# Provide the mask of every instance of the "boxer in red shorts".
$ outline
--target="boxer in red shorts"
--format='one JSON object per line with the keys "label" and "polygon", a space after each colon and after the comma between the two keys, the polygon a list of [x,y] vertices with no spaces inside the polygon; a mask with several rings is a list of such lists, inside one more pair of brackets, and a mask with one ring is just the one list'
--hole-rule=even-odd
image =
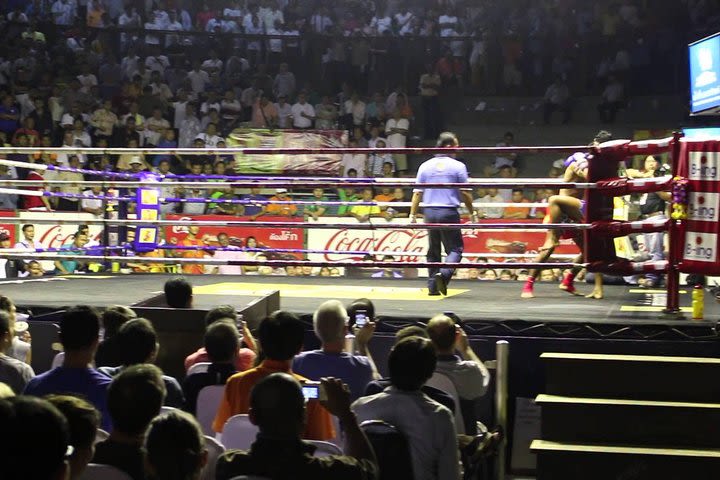
{"label": "boxer in red shorts", "polygon": [[[551,196],[548,201],[548,205],[543,223],[549,224],[564,223],[579,223],[583,221],[585,205],[585,201],[579,197],[584,193],[579,189],[566,188],[560,190],[558,195]],[[538,256],[534,259],[534,263],[543,263],[548,260],[558,245],[561,238],[571,238],[582,251],[582,236],[580,230],[548,230],[545,242],[540,249]],[[587,181],[588,154],[579,152],[572,155],[565,160],[565,169],[563,180],[569,183]],[[576,266],[566,273],[558,288],[574,295],[579,295],[574,286],[574,278],[583,268]],[[534,284],[542,269],[532,269],[522,290],[521,298],[534,298]],[[595,274],[595,289],[585,297],[599,299],[603,298],[602,275]],[[611,133],[601,130],[590,145],[594,146],[611,139]],[[582,252],[574,261],[574,263],[581,263],[583,256]]]}

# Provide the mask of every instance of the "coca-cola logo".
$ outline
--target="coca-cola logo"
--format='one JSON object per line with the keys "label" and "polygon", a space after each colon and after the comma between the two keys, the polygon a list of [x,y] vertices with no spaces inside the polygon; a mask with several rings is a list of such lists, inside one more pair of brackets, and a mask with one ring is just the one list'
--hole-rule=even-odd
{"label": "coca-cola logo", "polygon": [[[64,230],[60,224],[49,228],[40,235],[39,241],[44,248],[59,248],[65,245],[70,244],[74,235],[77,230],[77,226],[69,226],[70,228]],[[102,240],[102,229],[95,235],[90,234],[90,240],[101,242]]]}
{"label": "coca-cola logo", "polygon": [[[371,232],[366,232],[354,230],[342,229],[334,233],[326,243],[325,249],[329,250],[349,252],[362,251],[372,251],[392,254],[398,262],[417,262],[423,260],[425,251],[427,247],[427,230],[394,230],[384,233],[376,231],[373,237]],[[330,261],[362,260],[362,255],[350,253],[346,254],[324,254],[325,260]]]}

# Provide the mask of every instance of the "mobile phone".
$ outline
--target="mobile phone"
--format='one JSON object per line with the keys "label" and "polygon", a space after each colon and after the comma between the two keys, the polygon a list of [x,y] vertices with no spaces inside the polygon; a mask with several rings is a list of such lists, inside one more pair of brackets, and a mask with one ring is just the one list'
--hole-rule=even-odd
{"label": "mobile phone", "polygon": [[367,311],[365,310],[357,310],[355,314],[355,326],[359,328],[362,328],[367,322]]}

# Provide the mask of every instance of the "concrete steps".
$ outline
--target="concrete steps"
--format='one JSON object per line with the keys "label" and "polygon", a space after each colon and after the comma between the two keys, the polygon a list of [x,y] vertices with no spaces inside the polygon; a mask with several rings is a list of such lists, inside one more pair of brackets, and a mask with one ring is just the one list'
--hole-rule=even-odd
{"label": "concrete steps", "polygon": [[546,394],[537,395],[536,403],[541,406],[541,438],[532,442],[531,449],[537,456],[537,480],[676,479],[704,479],[717,478],[720,471],[720,390],[715,384],[720,372],[720,359],[708,358],[589,354],[543,353],[541,358],[545,366]]}

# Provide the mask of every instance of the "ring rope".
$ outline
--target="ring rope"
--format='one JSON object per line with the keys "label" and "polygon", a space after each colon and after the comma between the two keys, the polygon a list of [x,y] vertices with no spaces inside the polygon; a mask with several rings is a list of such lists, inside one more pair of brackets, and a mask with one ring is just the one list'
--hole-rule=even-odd
{"label": "ring rope", "polygon": [[[308,249],[237,247],[201,246],[184,246],[168,244],[159,244],[154,249],[167,250],[194,251],[230,251],[244,253],[288,253],[311,254],[377,255],[415,256],[420,257],[427,256],[427,253],[417,252],[402,252],[369,250],[365,251],[319,249],[320,250]],[[77,248],[72,246],[30,249],[24,248],[13,248],[0,250],[1,254],[46,253],[57,253],[68,252],[78,254],[83,254],[101,251],[114,251],[135,252],[132,245],[111,246],[97,245],[97,246]],[[537,254],[508,254],[496,252],[465,252],[461,255],[465,258],[487,257],[504,258],[534,258]],[[577,254],[557,254],[553,257],[562,258],[576,258]],[[495,263],[500,266],[505,263]]]}
{"label": "ring rope", "polygon": [[153,187],[151,188],[176,187],[203,189],[230,188],[357,188],[380,188],[385,187],[408,188],[414,187],[433,188],[496,188],[500,187],[507,188],[517,187],[593,189],[598,188],[595,183],[568,182],[529,178],[525,179],[516,179],[512,182],[497,182],[493,180],[469,179],[468,183],[433,183],[421,184],[415,183],[413,179],[404,180],[396,177],[390,181],[373,181],[387,179],[364,179],[360,182],[330,181],[322,177],[314,180],[303,180],[295,182],[283,182],[279,180],[269,181],[202,181],[192,182],[164,181],[154,182],[147,179],[140,181],[88,180],[82,182],[69,180],[12,180],[4,179],[0,180],[0,185],[27,187],[57,186],[82,184],[90,187],[94,186],[124,188]]}
{"label": "ring rope", "polygon": [[[364,230],[383,229],[396,229],[399,225],[383,223],[371,224],[295,222],[230,221],[202,220],[152,220],[114,219],[110,220],[100,219],[87,219],[80,222],[90,225],[108,225],[133,226],[143,225],[166,226],[213,226],[236,227],[283,228],[336,229]],[[469,229],[481,231],[486,230],[552,230],[556,229],[573,230],[586,230],[592,228],[592,224],[558,223],[553,224],[531,223],[455,223],[443,224],[421,223],[402,224],[402,229]],[[66,220],[26,217],[8,217],[1,220],[5,223],[69,224],[77,224],[80,220]]]}
{"label": "ring rope", "polygon": [[19,253],[8,253],[5,258],[24,260],[77,260],[98,263],[119,261],[139,263],[190,264],[226,266],[301,266],[322,267],[326,266],[339,267],[346,267],[411,268],[495,268],[502,267],[511,269],[558,268],[587,267],[587,263],[561,262],[553,263],[523,262],[508,262],[504,263],[488,262],[465,263],[459,262],[419,262],[413,263],[394,261],[381,261],[362,263],[352,260],[332,262],[328,261],[302,260],[265,260],[239,259],[235,260],[206,258],[175,258],[132,256],[86,255],[70,255]]}
{"label": "ring rope", "polygon": [[197,155],[201,156],[214,155],[313,155],[370,154],[374,153],[393,154],[443,154],[466,153],[560,153],[564,152],[571,153],[592,150],[586,144],[575,146],[522,146],[500,147],[471,146],[447,147],[391,147],[381,148],[347,147],[303,148],[249,148],[245,147],[209,148],[140,148],[114,147],[110,148],[90,147],[0,147],[0,154],[75,153],[93,155],[147,154],[154,155]]}
{"label": "ring rope", "polygon": [[[227,182],[188,182],[191,186],[204,185],[208,188],[215,188],[219,185],[226,185],[236,188],[243,186],[250,188],[262,186],[269,187],[287,188],[291,186],[298,187],[326,187],[334,186],[345,187],[351,186],[358,187],[374,187],[379,185],[386,186],[434,188],[465,188],[486,184],[491,188],[500,185],[509,187],[526,185],[545,186],[564,186],[568,188],[596,188],[596,183],[578,183],[564,182],[561,178],[554,181],[546,179],[529,179],[525,182],[520,182],[516,179],[493,179],[492,181],[478,182],[472,179],[465,183],[417,183],[413,177],[406,180],[392,178],[360,178],[350,179],[342,177],[265,177],[218,175],[195,175],[191,176],[183,175],[166,176],[150,172],[131,173],[121,172],[111,172],[103,170],[93,170],[55,165],[38,164],[34,163],[0,159],[0,165],[4,165],[43,171],[50,170],[85,174],[86,175],[120,177],[141,180],[137,182],[130,182],[134,186],[143,186],[166,179],[189,178],[199,178],[205,180],[223,180]],[[36,182],[34,186],[41,186],[51,181],[8,180],[11,185],[22,185],[26,182]],[[173,182],[177,185],[181,182]]]}
{"label": "ring rope", "polygon": [[[354,206],[404,207],[412,206],[412,202],[387,202],[365,201],[340,201],[320,200],[314,201],[306,200],[261,200],[210,198],[200,198],[190,197],[186,198],[160,197],[160,202],[171,203],[214,203],[235,204],[256,206],[269,205],[304,205]],[[126,201],[131,202],[136,201],[136,196],[91,195],[60,192],[48,192],[0,188],[0,194],[9,194],[41,197],[39,196],[92,200],[115,201]],[[473,206],[481,208],[485,207],[489,208],[520,207],[528,208],[541,207],[547,207],[548,203],[536,202],[497,202],[473,202]],[[428,206],[421,202],[420,207]]]}

